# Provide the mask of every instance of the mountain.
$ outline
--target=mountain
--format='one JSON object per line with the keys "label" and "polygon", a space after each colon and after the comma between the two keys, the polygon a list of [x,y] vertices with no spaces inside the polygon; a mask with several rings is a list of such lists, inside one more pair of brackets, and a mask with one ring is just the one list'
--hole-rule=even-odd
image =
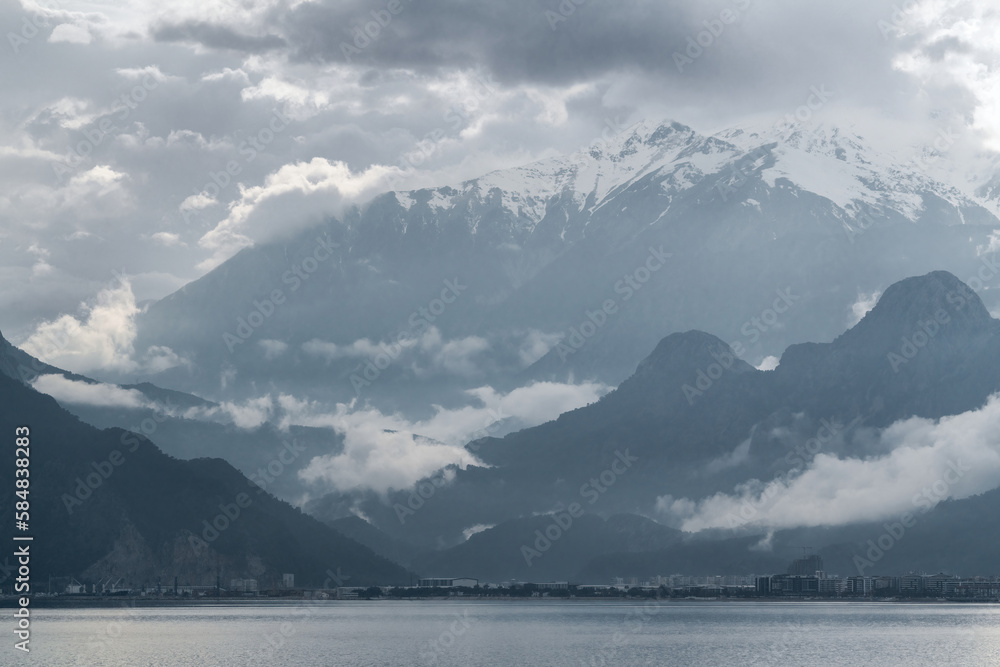
{"label": "mountain", "polygon": [[514,581],[542,582],[563,581],[586,566],[591,559],[607,553],[641,553],[675,546],[681,543],[681,532],[636,515],[614,515],[605,519],[592,514],[583,514],[574,519],[567,511],[559,513],[511,520],[475,533],[464,543],[443,551],[425,554],[416,560],[415,567],[429,576],[468,576],[491,582]]}
{"label": "mountain", "polygon": [[[30,526],[33,582],[43,582],[50,576],[96,581],[112,577],[132,587],[170,586],[176,575],[182,584],[215,585],[217,575],[226,583],[231,578],[256,578],[264,586],[276,585],[283,573],[294,573],[299,585],[321,585],[330,571],[351,577],[352,584],[408,582],[408,572],[258,488],[224,460],[203,458],[183,462],[163,454],[151,441],[120,429],[98,430],[80,421],[51,399],[5,374],[0,374],[0,429],[13,442],[16,426],[30,428]],[[13,526],[15,495],[7,492],[0,500],[0,514]]]}
{"label": "mountain", "polygon": [[62,407],[86,423],[99,429],[120,428],[145,437],[155,437],[157,445],[164,453],[179,459],[224,458],[272,494],[290,502],[299,502],[307,491],[297,475],[314,456],[336,454],[343,450],[343,436],[330,429],[290,425],[282,429],[269,422],[250,417],[250,423],[235,423],[238,412],[191,394],[162,388],[150,383],[111,385],[46,364],[12,345],[0,333],[0,373],[29,386],[53,394]]}
{"label": "mountain", "polygon": [[413,567],[413,562],[426,556],[427,552],[418,548],[411,544],[392,538],[360,517],[353,515],[327,522],[330,527],[359,543],[367,547],[380,556],[409,568]]}
{"label": "mountain", "polygon": [[895,536],[885,527],[898,522],[862,522],[846,526],[803,528],[777,531],[770,536],[767,548],[760,548],[761,535],[748,537],[687,539],[670,548],[628,552],[621,548],[594,556],[570,578],[578,582],[605,582],[614,577],[645,577],[680,573],[696,576],[709,576],[721,574],[769,574],[783,572],[785,565],[801,555],[801,545],[815,545],[815,553],[822,557],[825,571],[838,576],[877,575],[897,576],[909,572],[933,574],[942,572],[960,576],[994,575],[1000,560],[1000,546],[995,538],[1000,525],[996,510],[1000,500],[1000,488],[968,498],[943,501],[901,533],[894,526]]}
{"label": "mountain", "polygon": [[[356,398],[395,410],[414,411],[461,400],[461,389],[487,384],[507,389],[538,379],[595,378],[616,386],[632,373],[636,350],[652,350],[664,331],[714,331],[752,365],[802,340],[832,340],[849,321],[856,301],[906,277],[939,268],[989,284],[1000,270],[985,250],[1000,222],[994,187],[933,178],[922,161],[878,150],[857,133],[835,126],[740,126],[707,135],[676,122],[642,122],[580,151],[440,188],[382,194],[364,206],[292,237],[248,248],[200,279],[152,305],[139,316],[137,349],[166,345],[193,362],[165,372],[156,382],[213,397],[251,395],[265,388],[345,402]],[[794,305],[777,313],[771,306],[781,294]],[[994,293],[981,291],[996,310]]]}
{"label": "mountain", "polygon": [[[703,498],[732,490],[752,479],[765,480],[790,469],[789,457],[795,446],[820,437],[825,456],[864,459],[880,453],[874,433],[909,416],[936,419],[980,408],[1000,387],[1000,322],[992,318],[976,293],[950,273],[939,271],[894,283],[858,324],[831,342],[791,345],[774,371],[758,371],[742,361],[721,339],[699,331],[667,335],[618,388],[593,404],[562,415],[556,420],[500,438],[485,438],[466,445],[485,465],[456,470],[450,484],[436,489],[427,479],[410,490],[379,496],[362,493],[333,493],[308,505],[309,512],[327,520],[350,513],[360,514],[391,536],[452,554],[487,552],[476,547],[494,533],[487,531],[466,537],[474,527],[501,526],[578,503],[587,515],[639,514],[658,517],[657,500],[663,496]],[[580,550],[574,557],[583,562],[605,552]],[[673,554],[684,563],[692,558],[689,545]],[[982,549],[968,561],[984,562]],[[461,561],[445,560],[455,570]]]}

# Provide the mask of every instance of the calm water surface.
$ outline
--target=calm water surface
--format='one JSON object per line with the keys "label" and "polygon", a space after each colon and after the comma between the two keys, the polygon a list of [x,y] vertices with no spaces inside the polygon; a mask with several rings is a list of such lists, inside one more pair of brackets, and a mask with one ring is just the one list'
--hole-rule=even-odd
{"label": "calm water surface", "polygon": [[1000,666],[1000,607],[950,604],[663,602],[659,603],[531,602],[350,602],[258,604],[156,608],[38,610],[34,615],[31,656],[2,647],[0,663],[54,666],[85,665],[128,667],[175,665],[207,667],[292,666],[371,666],[426,665],[486,667],[496,665],[678,665],[934,666]]}

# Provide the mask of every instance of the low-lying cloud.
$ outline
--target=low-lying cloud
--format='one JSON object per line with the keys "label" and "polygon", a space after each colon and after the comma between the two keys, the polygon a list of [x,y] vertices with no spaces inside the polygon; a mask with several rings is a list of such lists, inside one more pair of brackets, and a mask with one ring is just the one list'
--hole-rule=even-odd
{"label": "low-lying cloud", "polygon": [[373,359],[380,356],[402,356],[418,376],[426,376],[440,372],[463,377],[471,377],[480,373],[475,358],[491,349],[490,342],[479,336],[475,336],[446,340],[437,327],[431,326],[418,335],[401,338],[391,344],[363,338],[348,344],[341,344],[315,339],[308,341],[300,346],[303,352],[330,362],[342,359]]}
{"label": "low-lying cloud", "polygon": [[24,351],[48,363],[63,369],[79,373],[94,371],[117,373],[157,373],[188,362],[167,347],[154,345],[137,357],[134,344],[137,333],[135,319],[139,312],[129,279],[119,276],[116,284],[102,289],[93,304],[81,304],[79,317],[67,313],[54,320],[41,323],[19,346]]}
{"label": "low-lying cloud", "polygon": [[154,408],[154,404],[136,389],[125,389],[116,385],[101,383],[91,383],[69,379],[56,373],[38,376],[32,383],[33,388],[52,397],[61,403],[80,405],[133,409]]}
{"label": "low-lying cloud", "polygon": [[331,411],[321,404],[284,395],[277,398],[282,414],[279,423],[283,428],[293,424],[332,428],[345,435],[344,450],[339,454],[315,457],[300,474],[303,480],[329,491],[335,490],[370,489],[381,493],[393,489],[404,489],[440,469],[452,465],[463,467],[478,462],[463,446],[467,441],[493,433],[493,425],[510,419],[520,427],[533,426],[555,418],[564,412],[594,402],[611,388],[597,383],[563,384],[545,382],[518,388],[505,395],[487,386],[468,391],[472,403],[452,410],[435,405],[435,415],[425,420],[411,421],[397,414],[385,414],[372,407],[359,408],[354,404],[339,404]]}
{"label": "low-lying cloud", "polygon": [[837,525],[883,520],[919,509],[928,509],[946,498],[959,499],[982,493],[1000,486],[1000,395],[993,395],[983,408],[934,421],[915,417],[896,422],[881,432],[877,449],[888,454],[863,458],[841,458],[821,452],[802,473],[764,483],[755,479],[740,485],[730,494],[721,493],[699,500],[661,496],[657,502],[657,510],[668,520],[691,532],[715,528],[730,528],[747,525],[775,529]]}

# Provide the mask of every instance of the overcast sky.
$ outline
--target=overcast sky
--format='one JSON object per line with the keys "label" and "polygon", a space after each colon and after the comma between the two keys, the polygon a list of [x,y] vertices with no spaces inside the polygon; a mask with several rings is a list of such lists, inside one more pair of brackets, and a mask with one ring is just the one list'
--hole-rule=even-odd
{"label": "overcast sky", "polygon": [[[41,321],[78,311],[124,270],[139,301],[162,297],[217,265],[241,247],[312,223],[387,188],[391,175],[409,163],[421,162],[402,187],[445,184],[581,147],[598,138],[605,126],[669,117],[708,132],[752,118],[779,120],[805,102],[813,86],[832,91],[822,122],[854,124],[881,139],[907,145],[931,143],[941,128],[960,128],[981,148],[1000,148],[1000,85],[996,68],[1000,22],[993,3],[933,0],[923,2],[760,0],[512,0],[486,3],[455,0],[177,0],[55,0],[46,3],[6,0],[0,6],[0,86],[0,329],[17,343]],[[279,194],[282,206],[266,207]],[[422,141],[437,130],[438,141]]]}

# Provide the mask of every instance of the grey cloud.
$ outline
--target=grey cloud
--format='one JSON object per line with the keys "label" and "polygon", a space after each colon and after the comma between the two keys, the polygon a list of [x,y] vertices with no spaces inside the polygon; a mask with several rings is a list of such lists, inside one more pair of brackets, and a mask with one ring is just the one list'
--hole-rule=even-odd
{"label": "grey cloud", "polygon": [[[577,6],[568,0],[564,4],[575,9],[567,17],[559,14],[559,2],[523,0],[501,4],[437,0],[414,5],[404,0],[398,13],[378,33],[358,54],[349,53],[356,62],[376,66],[403,67],[426,71],[477,64],[488,68],[503,82],[528,80],[555,83],[587,79],[616,68],[635,65],[656,68],[661,58],[669,57],[668,44],[683,38],[684,12],[678,3],[631,2],[618,3],[596,0]],[[330,62],[345,62],[345,51],[365,43],[363,35],[356,42],[354,37],[386,7],[386,3],[304,3],[281,18],[296,57],[305,60],[320,58]],[[559,17],[554,30],[549,21],[551,16]]]}
{"label": "grey cloud", "polygon": [[941,61],[950,53],[969,53],[973,48],[967,43],[956,37],[948,37],[937,40],[925,47],[924,51],[933,61]]}
{"label": "grey cloud", "polygon": [[285,40],[276,35],[268,34],[258,36],[242,34],[226,26],[191,20],[174,24],[164,24],[153,27],[150,32],[155,40],[165,42],[191,42],[215,49],[223,49],[251,53],[262,53],[287,46]]}

